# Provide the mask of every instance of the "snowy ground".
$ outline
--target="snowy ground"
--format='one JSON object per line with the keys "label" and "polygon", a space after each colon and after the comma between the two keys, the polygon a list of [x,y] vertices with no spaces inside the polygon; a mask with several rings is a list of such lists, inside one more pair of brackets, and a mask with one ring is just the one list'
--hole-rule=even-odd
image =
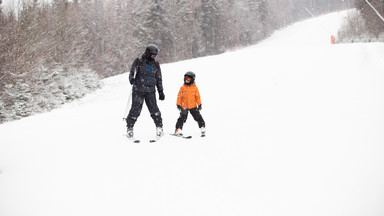
{"label": "snowy ground", "polygon": [[207,138],[199,138],[197,125],[190,116],[183,131],[195,137],[190,141],[166,135],[158,144],[148,142],[156,130],[145,107],[135,127],[136,136],[142,140],[141,144],[130,143],[124,136],[125,125],[122,119],[130,87],[127,74],[106,79],[104,88],[85,98],[55,111],[0,125],[0,216],[160,216],[243,216],[252,215],[279,216],[283,215],[302,216],[384,216],[384,43],[330,45],[330,34],[335,34],[345,13],[336,13],[294,24],[255,46],[221,55],[162,65],[166,100],[159,103],[166,132],[173,132],[177,117],[176,98],[185,72],[190,70],[196,73],[203,104],[202,114],[207,124]]}

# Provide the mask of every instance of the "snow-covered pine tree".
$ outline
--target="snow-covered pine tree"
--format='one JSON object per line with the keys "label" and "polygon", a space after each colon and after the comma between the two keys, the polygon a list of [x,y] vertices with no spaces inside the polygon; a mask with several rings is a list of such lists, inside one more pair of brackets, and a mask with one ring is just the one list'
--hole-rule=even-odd
{"label": "snow-covered pine tree", "polygon": [[201,30],[202,34],[202,42],[203,46],[199,50],[206,55],[210,55],[219,53],[217,50],[221,48],[217,46],[217,38],[219,38],[219,29],[220,27],[219,20],[221,20],[219,7],[221,6],[222,1],[208,0],[201,0],[201,7],[199,13],[199,26]]}
{"label": "snow-covered pine tree", "polygon": [[153,0],[147,9],[146,14],[143,25],[147,31],[147,44],[152,43],[157,45],[161,51],[164,47],[164,52],[161,52],[158,59],[169,59],[172,53],[166,50],[165,48],[171,48],[173,44],[172,36],[171,31],[171,24],[166,15],[166,9],[165,11],[166,1],[164,0]]}
{"label": "snow-covered pine tree", "polygon": [[107,59],[110,63],[109,70],[111,70],[110,75],[119,74],[129,71],[130,64],[132,63],[135,57],[135,52],[136,48],[132,39],[134,34],[133,33],[134,25],[132,17],[133,12],[131,6],[128,2],[119,0],[114,0],[107,3],[107,8],[106,6],[108,20],[107,18],[109,29],[109,43],[108,54],[111,56]]}
{"label": "snow-covered pine tree", "polygon": [[[364,21],[364,25],[369,34],[372,34],[375,38],[379,37],[379,35],[384,33],[384,23],[382,19],[378,16],[373,8],[364,0],[357,0],[355,5],[360,14],[360,15]],[[384,0],[374,1],[370,0],[372,1],[368,1],[376,10],[381,16],[384,16]]]}
{"label": "snow-covered pine tree", "polygon": [[170,60],[177,61],[187,59],[193,57],[193,47],[190,45],[194,43],[194,35],[195,27],[194,22],[195,18],[194,7],[193,1],[187,0],[179,0],[175,1],[168,1],[167,6],[163,9],[166,9],[165,15],[170,23],[170,31],[173,44],[166,50],[171,52]]}

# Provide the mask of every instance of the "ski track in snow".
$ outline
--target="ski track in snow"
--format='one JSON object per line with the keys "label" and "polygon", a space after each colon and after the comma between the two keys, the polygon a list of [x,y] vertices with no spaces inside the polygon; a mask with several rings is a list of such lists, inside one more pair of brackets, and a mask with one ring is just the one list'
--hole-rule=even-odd
{"label": "ski track in snow", "polygon": [[207,124],[207,136],[200,139],[197,124],[190,115],[183,132],[194,137],[189,140],[167,135],[155,143],[148,143],[155,134],[155,126],[145,106],[135,126],[135,136],[142,142],[135,145],[125,137],[125,123],[122,119],[130,87],[127,73],[106,79],[103,88],[78,101],[51,112],[0,125],[0,216],[105,216],[148,215],[187,216],[279,215],[376,216],[384,215],[384,114],[384,74],[384,43],[330,45],[330,34],[335,35],[347,12],[339,12],[300,22],[278,31],[269,38],[254,46],[223,54],[169,64],[162,64],[163,78],[166,100],[158,102],[163,117],[165,134],[173,132],[178,115],[176,99],[185,71],[196,72],[196,82],[201,94],[203,106],[202,114]]}

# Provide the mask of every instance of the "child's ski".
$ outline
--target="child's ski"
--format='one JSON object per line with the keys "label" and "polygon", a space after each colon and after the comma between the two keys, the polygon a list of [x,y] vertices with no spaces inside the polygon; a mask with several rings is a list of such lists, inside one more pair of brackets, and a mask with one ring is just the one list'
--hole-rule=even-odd
{"label": "child's ski", "polygon": [[181,135],[171,134],[170,135],[182,138],[186,139],[190,139],[193,137],[189,135],[190,136]]}

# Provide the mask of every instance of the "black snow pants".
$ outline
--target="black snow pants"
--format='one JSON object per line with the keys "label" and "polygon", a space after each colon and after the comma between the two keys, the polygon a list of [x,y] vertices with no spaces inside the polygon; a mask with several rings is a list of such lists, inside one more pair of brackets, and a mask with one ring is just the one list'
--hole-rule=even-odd
{"label": "black snow pants", "polygon": [[144,92],[137,92],[133,91],[132,94],[132,105],[129,113],[126,119],[127,127],[128,129],[132,129],[137,119],[140,115],[143,105],[144,101],[145,101],[151,116],[155,123],[156,127],[161,127],[163,126],[162,122],[161,113],[157,105],[156,96],[155,92],[148,92],[150,93]]}
{"label": "black snow pants", "polygon": [[182,129],[183,127],[183,125],[186,121],[188,116],[188,112],[190,112],[194,119],[198,124],[199,128],[204,127],[205,127],[205,121],[204,121],[202,116],[197,108],[192,108],[194,109],[183,109],[180,111],[180,115],[177,121],[176,125],[176,129]]}

